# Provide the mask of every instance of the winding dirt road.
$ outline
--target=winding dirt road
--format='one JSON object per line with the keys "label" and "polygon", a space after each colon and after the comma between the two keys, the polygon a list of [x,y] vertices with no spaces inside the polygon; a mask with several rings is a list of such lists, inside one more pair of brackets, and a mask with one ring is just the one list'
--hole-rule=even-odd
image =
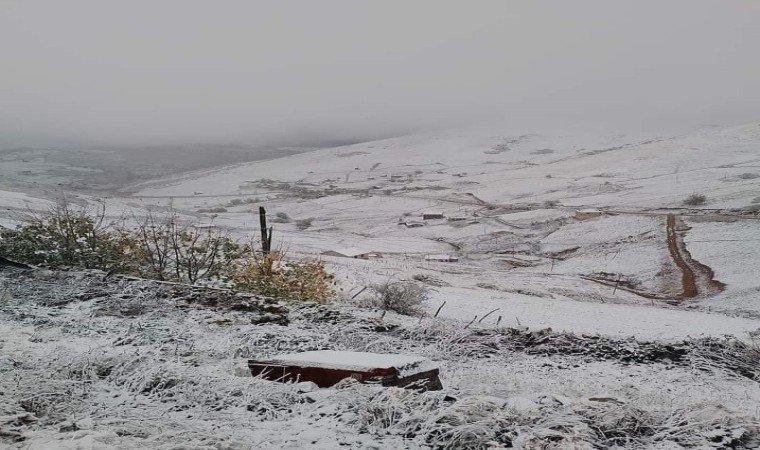
{"label": "winding dirt road", "polygon": [[709,267],[693,259],[686,248],[682,235],[678,231],[684,231],[688,229],[674,214],[668,214],[666,220],[666,226],[667,244],[671,257],[673,261],[682,273],[682,292],[677,298],[685,299],[716,294],[725,288],[725,284],[714,279],[714,271]]}

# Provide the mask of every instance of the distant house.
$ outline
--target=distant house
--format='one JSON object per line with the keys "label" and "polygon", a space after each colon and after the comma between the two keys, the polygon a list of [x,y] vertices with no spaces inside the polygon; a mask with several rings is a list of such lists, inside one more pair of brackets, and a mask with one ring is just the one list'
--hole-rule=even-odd
{"label": "distant house", "polygon": [[206,229],[210,230],[219,228],[219,226],[214,224],[207,223],[205,224],[192,224],[192,227],[198,229]]}
{"label": "distant house", "polygon": [[435,220],[444,219],[444,215],[443,212],[426,212],[428,213],[423,213],[422,218],[424,220]]}
{"label": "distant house", "polygon": [[469,218],[466,216],[455,216],[453,217],[448,217],[447,220],[451,222],[465,221]]}
{"label": "distant house", "polygon": [[441,254],[436,254],[432,255],[425,255],[425,261],[446,262],[456,262],[460,259],[455,255]]}
{"label": "distant house", "polygon": [[425,226],[425,223],[421,221],[406,221],[400,223],[404,225],[408,228],[412,228],[421,227]]}
{"label": "distant house", "polygon": [[575,218],[579,220],[586,220],[592,218],[598,217],[603,215],[604,213],[603,211],[596,209],[583,209],[575,212]]}
{"label": "distant house", "polygon": [[382,256],[378,253],[356,248],[348,248],[325,251],[321,255],[359,259],[363,259],[376,258]]}

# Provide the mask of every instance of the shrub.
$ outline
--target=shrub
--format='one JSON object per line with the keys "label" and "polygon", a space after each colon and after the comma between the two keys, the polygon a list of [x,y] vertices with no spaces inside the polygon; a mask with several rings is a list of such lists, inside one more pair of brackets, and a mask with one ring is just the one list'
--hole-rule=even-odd
{"label": "shrub", "polygon": [[24,224],[12,229],[0,227],[0,254],[17,261],[36,265],[46,265],[54,268],[63,267],[74,267],[112,270],[121,264],[117,239],[104,222],[106,206],[102,205],[94,212],[85,207],[77,208],[64,197],[46,214],[29,216]]}
{"label": "shrub", "polygon": [[429,297],[428,289],[423,285],[410,281],[404,281],[392,282],[390,280],[382,284],[374,284],[369,287],[375,294],[374,305],[384,310],[390,310],[405,315],[420,316],[424,314],[424,306]]}
{"label": "shrub", "polygon": [[[27,222],[14,229],[0,227],[0,255],[24,263],[54,267],[91,268],[131,274],[146,278],[184,282],[192,284],[204,279],[221,279],[227,281],[231,278],[235,288],[273,297],[296,300],[312,300],[325,303],[333,297],[334,277],[326,271],[323,262],[313,260],[297,261],[285,261],[280,253],[251,256],[250,250],[233,239],[226,230],[216,227],[197,227],[181,222],[180,217],[173,211],[159,217],[150,212],[143,218],[135,218],[136,226],[110,226],[104,223],[105,210],[103,206],[96,212],[84,208],[75,208],[64,199],[46,214],[27,218]],[[232,266],[245,257],[251,257],[237,267]]]}
{"label": "shrub", "polygon": [[748,180],[760,178],[760,174],[754,173],[743,173],[738,176],[738,178],[745,180]]}
{"label": "shrub", "polygon": [[37,265],[44,265],[54,268],[91,268],[123,273],[154,279],[194,283],[203,278],[224,277],[232,261],[245,256],[245,248],[229,237],[226,231],[214,227],[198,228],[182,223],[174,212],[158,218],[151,213],[137,221],[136,227],[114,227],[104,223],[105,209],[102,205],[97,211],[74,207],[64,198],[52,209],[43,215],[27,217],[26,223],[14,229],[0,228],[0,254],[17,261]]}
{"label": "shrub", "polygon": [[280,212],[276,213],[275,217],[272,221],[275,223],[289,223],[291,220],[289,216],[285,213],[283,212]]}
{"label": "shrub", "polygon": [[119,230],[120,244],[125,266],[129,272],[139,276],[161,280],[183,281],[194,285],[199,279],[224,277],[233,261],[246,255],[246,248],[231,238],[227,231],[214,227],[200,228],[182,223],[174,211],[162,217],[157,217],[150,213],[133,228]]}
{"label": "shrub", "polygon": [[300,230],[305,230],[311,227],[312,224],[314,219],[312,218],[309,218],[305,219],[300,219],[295,222],[296,227]]}
{"label": "shrub", "polygon": [[697,206],[706,204],[707,198],[705,195],[701,194],[691,194],[683,201],[684,205],[691,206]]}
{"label": "shrub", "polygon": [[332,299],[334,295],[334,276],[326,271],[324,262],[317,260],[285,261],[281,252],[273,252],[267,255],[257,254],[238,266],[232,275],[232,279],[235,289],[278,298],[282,299],[304,301],[308,300],[325,303]]}

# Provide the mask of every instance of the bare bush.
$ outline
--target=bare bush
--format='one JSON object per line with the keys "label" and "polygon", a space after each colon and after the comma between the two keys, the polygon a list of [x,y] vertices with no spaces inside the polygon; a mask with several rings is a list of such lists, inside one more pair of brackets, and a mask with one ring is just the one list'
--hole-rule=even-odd
{"label": "bare bush", "polygon": [[200,279],[224,276],[233,261],[246,255],[245,249],[229,236],[228,232],[216,227],[196,227],[182,223],[175,211],[158,218],[151,213],[139,221],[135,228],[120,230],[122,252],[129,271],[137,275],[160,280],[184,281],[194,284]]}
{"label": "bare bush", "polygon": [[403,281],[393,282],[389,280],[382,284],[374,284],[369,287],[375,294],[375,298],[373,302],[373,306],[392,311],[405,315],[420,316],[424,314],[424,306],[429,297],[429,291],[424,285],[409,281]]}
{"label": "bare bush", "polygon": [[312,218],[305,218],[307,219],[302,219],[296,220],[295,224],[298,230],[305,230],[311,227],[314,219]]}
{"label": "bare bush", "polygon": [[707,202],[707,197],[702,194],[691,194],[684,200],[683,204],[687,206],[698,206],[703,205]]}
{"label": "bare bush", "polygon": [[286,213],[282,212],[278,212],[273,219],[272,222],[277,223],[288,223],[292,220],[291,219]]}

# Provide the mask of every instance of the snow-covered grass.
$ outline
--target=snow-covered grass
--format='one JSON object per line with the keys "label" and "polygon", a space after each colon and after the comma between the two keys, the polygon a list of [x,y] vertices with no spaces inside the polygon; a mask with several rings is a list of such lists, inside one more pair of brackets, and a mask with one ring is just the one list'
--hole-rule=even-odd
{"label": "snow-covered grass", "polygon": [[[109,296],[83,300],[103,283],[96,278],[64,278],[68,301],[46,306],[23,294],[30,289],[3,275],[1,289],[5,293],[0,318],[0,374],[2,443],[11,448],[190,448],[386,448],[595,448],[604,447],[641,448],[668,445],[688,448],[718,443],[735,448],[751,448],[758,443],[758,383],[716,364],[711,368],[667,361],[625,360],[613,353],[635,351],[635,341],[608,341],[609,357],[588,352],[574,356],[572,351],[595,348],[591,341],[581,340],[569,354],[520,351],[528,341],[538,349],[562,348],[540,343],[542,339],[564,339],[561,335],[480,333],[442,319],[411,320],[386,314],[382,323],[372,314],[343,305],[339,311],[316,305],[295,306],[289,326],[251,324],[244,312],[178,307],[170,299],[132,317],[98,314],[122,298]],[[419,354],[438,364],[445,390],[426,393],[345,382],[328,389],[317,389],[309,383],[283,384],[250,377],[244,359],[319,349]],[[378,324],[392,331],[374,331]]]}
{"label": "snow-covered grass", "polygon": [[758,268],[756,260],[760,254],[760,236],[758,232],[760,221],[750,221],[711,222],[691,221],[686,222],[691,228],[687,235],[686,242],[693,258],[711,267],[715,273],[715,279],[726,284],[725,290],[713,297],[701,300],[700,304],[707,308],[741,314],[750,317],[760,317],[760,285],[758,281]]}
{"label": "snow-covered grass", "polygon": [[[725,369],[748,355],[709,340],[728,334],[750,344],[760,328],[759,219],[732,209],[758,205],[760,126],[752,124],[676,137],[526,133],[476,128],[401,137],[194,173],[148,183],[105,199],[106,217],[113,222],[171,208],[191,223],[215,224],[246,240],[258,234],[257,206],[266,206],[270,219],[285,212],[291,221],[274,223],[274,244],[293,258],[318,257],[335,273],[342,302],[338,311],[310,308],[297,309],[290,326],[254,325],[246,314],[170,306],[127,289],[117,298],[94,298],[75,289],[38,282],[22,296],[0,286],[0,424],[6,443],[21,448],[321,448],[647,448],[754,447],[760,395],[757,382]],[[441,368],[445,391],[425,394],[348,383],[318,392],[308,385],[283,385],[245,377],[244,358],[322,349],[417,354],[434,360]],[[556,352],[568,341],[556,336],[537,354],[524,352],[491,333],[498,326],[598,334],[627,349],[630,335],[663,348],[686,337],[706,339],[689,364],[625,364],[587,354]],[[727,284],[721,293],[666,304],[581,277],[602,272],[638,289],[667,297],[680,291],[680,275],[667,250],[664,214],[678,213],[691,229],[678,230],[694,260],[713,268],[717,280]],[[432,295],[425,309],[429,317],[445,302],[437,319],[386,316],[381,328],[402,325],[393,332],[375,332],[379,312],[356,309],[362,298],[346,301],[366,286],[391,281],[426,283]],[[49,209],[50,199],[0,190],[0,225],[13,225],[20,211]],[[359,260],[321,255],[324,251],[352,246],[383,254],[381,259]],[[457,221],[429,220],[419,229],[398,225],[399,220],[420,220],[424,211],[440,211]],[[603,209],[607,216],[577,220],[574,211],[590,207]],[[425,262],[425,254],[457,254],[457,263]],[[690,209],[682,203],[690,194],[705,194],[707,203]],[[98,203],[100,199],[72,192],[76,202]],[[296,221],[313,218],[310,228],[299,230]],[[25,442],[11,444],[16,432],[25,434]]]}

